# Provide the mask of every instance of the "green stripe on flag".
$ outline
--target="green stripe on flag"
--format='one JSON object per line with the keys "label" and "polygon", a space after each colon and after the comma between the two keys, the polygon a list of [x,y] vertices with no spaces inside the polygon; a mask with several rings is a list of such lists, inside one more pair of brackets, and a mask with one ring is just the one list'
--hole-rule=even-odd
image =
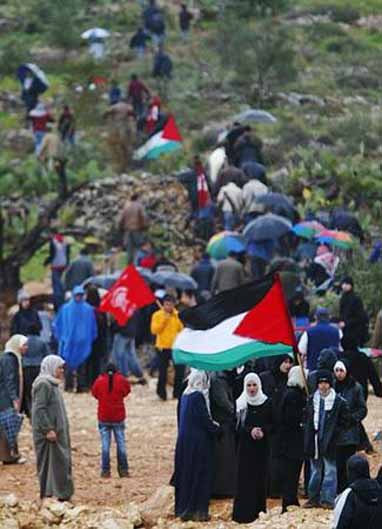
{"label": "green stripe on flag", "polygon": [[209,371],[216,371],[233,368],[242,365],[247,361],[254,358],[273,356],[284,354],[289,354],[293,355],[293,349],[291,346],[282,344],[270,344],[262,342],[257,342],[253,342],[244,344],[214,354],[189,352],[179,349],[173,349],[173,359],[176,364],[184,364],[199,369]]}
{"label": "green stripe on flag", "polygon": [[168,141],[168,142],[162,144],[149,150],[144,157],[144,159],[149,160],[153,160],[159,158],[162,154],[169,153],[182,148],[182,144],[179,142]]}

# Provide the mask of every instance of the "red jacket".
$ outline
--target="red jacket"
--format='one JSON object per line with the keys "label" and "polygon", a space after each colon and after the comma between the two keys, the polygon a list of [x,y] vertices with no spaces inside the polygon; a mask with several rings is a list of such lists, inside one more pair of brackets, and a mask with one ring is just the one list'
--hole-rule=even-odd
{"label": "red jacket", "polygon": [[124,403],[124,399],[131,391],[130,385],[127,379],[121,374],[117,372],[113,377],[113,388],[111,392],[109,392],[109,375],[106,373],[99,376],[94,383],[92,389],[92,394],[98,401],[98,420],[101,422],[121,422],[125,419],[126,415]]}

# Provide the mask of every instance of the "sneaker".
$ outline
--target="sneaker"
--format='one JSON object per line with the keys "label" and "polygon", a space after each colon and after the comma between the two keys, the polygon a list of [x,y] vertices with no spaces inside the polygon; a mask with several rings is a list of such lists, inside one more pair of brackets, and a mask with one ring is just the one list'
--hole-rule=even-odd
{"label": "sneaker", "polygon": [[119,477],[122,478],[126,478],[130,477],[130,475],[128,471],[127,470],[125,471],[119,471]]}
{"label": "sneaker", "polygon": [[148,382],[147,381],[143,376],[142,378],[138,379],[137,384],[143,385],[147,385]]}
{"label": "sneaker", "polygon": [[320,506],[318,502],[312,500],[308,500],[308,501],[304,503],[303,508],[307,509],[314,508],[319,508]]}
{"label": "sneaker", "polygon": [[111,472],[109,471],[101,471],[100,477],[103,478],[111,478]]}

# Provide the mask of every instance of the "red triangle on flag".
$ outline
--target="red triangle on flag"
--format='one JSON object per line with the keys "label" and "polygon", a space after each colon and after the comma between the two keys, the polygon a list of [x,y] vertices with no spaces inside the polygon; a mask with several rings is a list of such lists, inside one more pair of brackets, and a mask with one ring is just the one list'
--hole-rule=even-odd
{"label": "red triangle on flag", "polygon": [[295,347],[296,343],[293,327],[285,299],[280,278],[278,276],[273,285],[261,301],[251,309],[241,321],[238,326],[234,331],[234,334],[244,337],[272,344],[281,343]]}
{"label": "red triangle on flag", "polygon": [[173,141],[182,142],[183,140],[177,127],[174,117],[170,115],[163,129],[162,134],[162,138],[165,139]]}

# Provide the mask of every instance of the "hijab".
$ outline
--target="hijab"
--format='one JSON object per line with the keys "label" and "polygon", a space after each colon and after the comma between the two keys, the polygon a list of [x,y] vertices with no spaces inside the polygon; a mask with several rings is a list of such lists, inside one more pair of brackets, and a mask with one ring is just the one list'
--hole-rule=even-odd
{"label": "hijab", "polygon": [[28,341],[27,337],[21,334],[15,334],[5,343],[5,352],[11,352],[16,356],[18,364],[19,384],[19,400],[22,401],[23,393],[23,379],[22,358],[21,349]]}
{"label": "hijab", "polygon": [[366,458],[356,454],[349,458],[347,465],[348,478],[348,482],[351,483],[359,479],[370,479],[370,472],[368,460]]}
{"label": "hijab", "polygon": [[[263,404],[268,398],[262,391],[262,385],[260,377],[254,373],[249,373],[244,377],[243,387],[243,391],[239,398],[236,400],[236,404],[237,412],[247,409],[248,404],[254,406],[259,406]],[[255,396],[250,396],[247,391],[247,385],[249,382],[253,382],[257,384],[258,390]]]}
{"label": "hijab", "polygon": [[208,374],[204,371],[199,370],[192,368],[187,380],[187,386],[183,394],[185,395],[189,395],[193,393],[198,392],[202,393],[205,399],[207,408],[210,415],[210,407],[209,396],[210,380]]}
{"label": "hijab", "polygon": [[55,376],[57,368],[61,367],[65,365],[65,361],[59,356],[55,355],[47,355],[43,360],[40,367],[40,372],[33,384],[33,390],[41,381],[49,381],[57,385],[61,382]]}
{"label": "hijab", "polygon": [[[299,387],[300,389],[304,389],[305,387],[304,379],[302,369],[300,366],[293,366],[290,370],[288,374],[288,378],[287,385],[289,387]],[[306,377],[307,375],[307,370],[304,369],[305,375]]]}

